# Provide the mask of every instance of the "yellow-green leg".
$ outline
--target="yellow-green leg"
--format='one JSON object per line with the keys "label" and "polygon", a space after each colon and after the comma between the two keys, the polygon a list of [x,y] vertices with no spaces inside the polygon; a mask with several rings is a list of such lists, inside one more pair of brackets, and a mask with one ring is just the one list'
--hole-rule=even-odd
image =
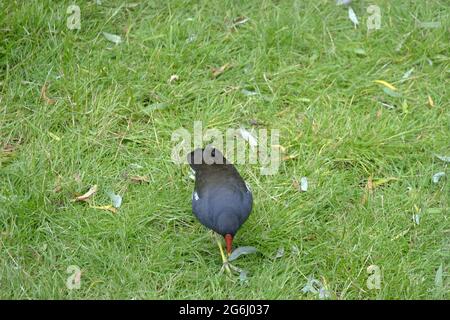
{"label": "yellow-green leg", "polygon": [[219,248],[223,263],[223,268],[230,274],[231,274],[231,270],[230,269],[228,260],[225,255],[224,252],[223,247],[222,249],[222,244],[220,240],[216,234],[216,241],[219,247]]}

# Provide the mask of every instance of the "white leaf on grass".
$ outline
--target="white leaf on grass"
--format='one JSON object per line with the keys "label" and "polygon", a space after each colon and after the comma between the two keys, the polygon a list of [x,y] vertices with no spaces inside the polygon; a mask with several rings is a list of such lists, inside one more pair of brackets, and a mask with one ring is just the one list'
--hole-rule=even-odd
{"label": "white leaf on grass", "polygon": [[381,103],[383,106],[384,107],[391,110],[396,108],[395,107],[395,106],[382,102]]}
{"label": "white leaf on grass", "polygon": [[169,83],[171,83],[175,81],[178,81],[179,80],[179,76],[175,74],[171,76],[169,80]]}
{"label": "white leaf on grass", "polygon": [[275,254],[275,258],[280,258],[284,256],[285,249],[283,248],[285,247],[280,247],[277,251],[276,256]]}
{"label": "white leaf on grass", "polygon": [[252,96],[259,95],[259,93],[255,91],[251,91],[246,89],[242,89],[241,92],[246,96]]}
{"label": "white leaf on grass", "polygon": [[330,293],[329,292],[323,285],[320,281],[310,276],[309,275],[307,284],[305,285],[301,291],[304,293],[310,293],[317,294],[320,300],[321,299],[327,299],[331,297]]}
{"label": "white leaf on grass", "polygon": [[295,255],[299,255],[300,253],[299,248],[295,245],[293,245],[291,249],[292,254]]}
{"label": "white leaf on grass", "polygon": [[116,44],[116,45],[121,43],[122,41],[121,37],[117,35],[105,32],[103,32],[104,37],[109,41]]}
{"label": "white leaf on grass", "polygon": [[439,159],[445,162],[450,162],[450,156],[446,156],[436,155],[438,154],[434,155]]}
{"label": "white leaf on grass", "polygon": [[351,20],[355,27],[356,29],[356,27],[359,23],[358,19],[354,11],[351,7],[349,7],[348,12],[349,19]]}
{"label": "white leaf on grass", "polygon": [[305,192],[308,190],[308,181],[306,177],[302,177],[300,181],[300,191]]}
{"label": "white leaf on grass", "polygon": [[415,224],[418,225],[420,224],[420,214],[413,214],[413,217],[412,217]]}
{"label": "white leaf on grass", "polygon": [[443,284],[443,265],[441,264],[436,273],[435,278],[435,286],[440,289],[442,288]]}
{"label": "white leaf on grass", "polygon": [[187,40],[186,38],[186,42],[188,43],[191,43],[195,41],[197,39],[197,35],[196,34],[192,34],[190,35],[189,36]]}
{"label": "white leaf on grass", "polygon": [[436,184],[437,183],[438,183],[441,178],[441,177],[445,176],[445,172],[439,172],[435,174],[434,174],[432,178],[432,182]]}
{"label": "white leaf on grass", "polygon": [[242,138],[248,142],[251,147],[256,147],[258,144],[257,140],[250,132],[243,128],[241,128],[240,127],[239,132]]}
{"label": "white leaf on grass", "polygon": [[348,5],[350,4],[352,0],[336,0],[336,4],[339,5]]}
{"label": "white leaf on grass", "polygon": [[256,253],[257,251],[258,250],[254,247],[250,246],[242,246],[244,247],[239,247],[234,250],[231,254],[228,259],[228,261],[232,261],[236,260],[239,256],[249,254]]}
{"label": "white leaf on grass", "polygon": [[410,69],[404,73],[404,76],[403,74],[402,79],[403,81],[408,79],[411,75],[414,70],[414,68],[412,68]]}
{"label": "white leaf on grass", "polygon": [[114,207],[117,208],[119,208],[121,206],[122,202],[122,197],[119,195],[114,193],[110,191],[106,193],[110,198]]}

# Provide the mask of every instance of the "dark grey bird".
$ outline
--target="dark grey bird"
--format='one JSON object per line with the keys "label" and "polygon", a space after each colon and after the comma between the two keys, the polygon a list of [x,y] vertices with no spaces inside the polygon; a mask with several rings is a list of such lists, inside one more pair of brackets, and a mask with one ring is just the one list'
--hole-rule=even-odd
{"label": "dark grey bird", "polygon": [[[231,253],[233,240],[238,230],[247,219],[252,209],[253,200],[251,191],[233,164],[229,163],[218,149],[210,147],[202,149],[197,149],[188,154],[188,162],[195,173],[195,188],[192,197],[192,209],[194,214],[203,225],[221,235],[225,238],[227,255]],[[218,242],[224,262],[226,262],[220,242]]]}

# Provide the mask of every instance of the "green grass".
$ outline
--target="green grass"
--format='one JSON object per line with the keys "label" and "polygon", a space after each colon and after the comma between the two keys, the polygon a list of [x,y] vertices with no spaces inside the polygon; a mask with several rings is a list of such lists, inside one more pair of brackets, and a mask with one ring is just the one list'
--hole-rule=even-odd
{"label": "green grass", "polygon": [[[66,29],[66,8],[73,1],[1,1],[0,7],[0,298],[10,298],[237,299],[316,299],[317,295],[301,293],[309,275],[325,283],[333,299],[449,299],[450,226],[448,165],[432,154],[450,155],[449,132],[449,5],[446,0],[422,1],[355,1],[353,7],[361,22],[355,30],[344,7],[337,7],[334,1],[132,1],[140,4],[134,8],[120,7],[125,1],[75,1],[81,7],[81,30]],[[235,238],[235,246],[252,245],[262,253],[241,258],[234,263],[250,272],[246,284],[218,273],[221,266],[220,254],[208,231],[194,219],[191,209],[192,181],[188,178],[189,168],[171,162],[171,133],[182,126],[192,131],[194,121],[203,121],[203,128],[250,128],[254,118],[265,128],[281,130],[281,143],[294,159],[282,162],[277,175],[261,176],[258,165],[245,164],[236,166],[253,188],[255,204],[252,214]],[[94,183],[100,187],[94,198],[95,205],[108,205],[107,189],[123,194],[122,208],[115,214],[70,201],[78,193],[84,193]],[[380,5],[382,18],[381,30],[367,32],[367,6]],[[81,267],[81,289],[66,289],[67,267],[72,264]],[[369,265],[378,265],[382,272],[381,289],[369,290],[366,285]],[[362,200],[368,178],[379,179],[393,177],[398,179],[376,188],[364,204]],[[403,97],[390,97],[372,80],[384,80],[396,86]],[[124,175],[149,175],[150,184],[130,184]],[[292,184],[307,175],[311,187],[304,193],[297,191]],[[102,31],[122,35],[123,42],[116,46],[103,38]],[[211,69],[229,63],[233,66],[215,80],[211,76]],[[231,32],[229,25],[239,16],[248,16],[250,21]],[[417,21],[441,21],[441,28],[425,29],[417,26]],[[48,83],[48,96],[57,101],[52,106],[39,97],[44,83]],[[435,274],[441,264],[443,268],[443,286],[435,287]],[[447,173],[438,184],[433,184],[430,177],[439,170]],[[145,112],[153,103],[167,103],[166,109]],[[242,95],[243,89],[259,90],[264,97]],[[422,217],[418,226],[411,219],[418,209]],[[280,247],[286,248],[284,257],[272,258]],[[402,75],[413,67],[411,78],[402,82]],[[180,75],[176,83],[167,83],[172,74]],[[291,246],[299,247],[299,254],[291,253]],[[428,96],[434,100],[434,107],[429,107]],[[390,110],[379,102],[395,106]]]}

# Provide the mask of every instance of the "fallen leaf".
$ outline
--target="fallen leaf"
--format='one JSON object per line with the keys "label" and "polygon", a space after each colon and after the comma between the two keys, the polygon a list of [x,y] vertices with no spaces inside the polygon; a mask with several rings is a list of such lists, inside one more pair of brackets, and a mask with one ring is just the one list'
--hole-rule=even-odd
{"label": "fallen leaf", "polygon": [[259,95],[259,93],[255,91],[251,91],[246,89],[242,89],[241,92],[246,96],[252,96]]}
{"label": "fallen leaf", "polygon": [[90,206],[90,208],[102,210],[109,211],[113,213],[117,213],[117,209],[111,205],[105,205],[103,206]]}
{"label": "fallen leaf", "polygon": [[352,0],[336,0],[336,4],[339,5],[348,5],[350,4]]}
{"label": "fallen leaf", "polygon": [[140,184],[141,183],[150,183],[150,180],[148,176],[134,176],[130,177],[131,182]]}
{"label": "fallen leaf", "polygon": [[255,247],[249,246],[242,246],[244,247],[239,247],[234,250],[228,258],[228,261],[232,261],[236,260],[239,256],[244,255],[255,253],[257,252],[257,249]]}
{"label": "fallen leaf", "polygon": [[121,206],[122,202],[122,198],[121,196],[110,191],[110,192],[107,193],[111,200],[113,205],[115,208],[119,208]]}
{"label": "fallen leaf", "polygon": [[240,128],[239,131],[240,134],[243,139],[249,143],[250,147],[255,148],[258,144],[257,140],[250,132],[243,128]]}
{"label": "fallen leaf", "polygon": [[244,16],[241,16],[233,20],[233,23],[231,27],[234,28],[238,27],[239,26],[244,24],[250,20],[249,18]]}
{"label": "fallen leaf", "polygon": [[355,27],[356,29],[356,27],[359,23],[358,19],[354,11],[350,6],[348,9],[348,15],[350,20],[351,20]]}
{"label": "fallen leaf", "polygon": [[284,256],[285,251],[284,247],[282,247],[278,248],[278,249],[274,258],[276,258],[274,259],[280,258]]}
{"label": "fallen leaf", "polygon": [[218,68],[212,68],[212,74],[213,78],[216,78],[225,72],[230,66],[230,64],[228,63]]}
{"label": "fallen leaf", "polygon": [[431,96],[429,94],[428,97],[428,103],[430,107],[434,107],[434,102]]}
{"label": "fallen leaf", "polygon": [[437,158],[445,162],[450,162],[450,156],[435,155]]}
{"label": "fallen leaf", "polygon": [[43,87],[41,89],[41,97],[44,101],[46,104],[51,105],[55,104],[57,100],[49,98],[47,95],[47,90],[48,88],[47,83],[44,83]]}
{"label": "fallen leaf", "polygon": [[302,177],[300,181],[300,191],[305,192],[308,190],[308,181],[306,177]]}
{"label": "fallen leaf", "polygon": [[397,89],[396,87],[389,83],[383,80],[374,80],[375,83],[381,84],[386,87],[393,91],[396,91]]}
{"label": "fallen leaf", "polygon": [[179,80],[179,76],[175,74],[171,76],[169,80],[169,83],[171,83]]}
{"label": "fallen leaf", "polygon": [[74,201],[85,201],[87,200],[92,196],[98,191],[98,187],[97,185],[93,185],[86,193],[82,195],[75,198]]}
{"label": "fallen leaf", "polygon": [[102,32],[102,33],[107,40],[117,45],[118,43],[119,45],[122,41],[121,37],[118,35],[113,34],[105,32]]}
{"label": "fallen leaf", "polygon": [[439,173],[435,173],[432,178],[432,182],[436,184],[437,184],[442,177],[445,176],[445,172],[437,172]]}
{"label": "fallen leaf", "polygon": [[412,218],[415,224],[418,225],[420,224],[420,214],[413,214],[413,217]]}
{"label": "fallen leaf", "polygon": [[197,35],[195,34],[191,34],[186,40],[187,44],[188,43],[194,42],[197,38]]}
{"label": "fallen leaf", "polygon": [[[395,106],[388,104],[384,102],[379,102],[381,103],[384,108],[385,106],[385,108],[390,110],[395,109]],[[384,89],[386,89],[385,87]]]}
{"label": "fallen leaf", "polygon": [[404,81],[408,79],[411,75],[414,70],[414,68],[412,68],[410,69],[404,73],[403,77],[402,75],[402,80]]}

